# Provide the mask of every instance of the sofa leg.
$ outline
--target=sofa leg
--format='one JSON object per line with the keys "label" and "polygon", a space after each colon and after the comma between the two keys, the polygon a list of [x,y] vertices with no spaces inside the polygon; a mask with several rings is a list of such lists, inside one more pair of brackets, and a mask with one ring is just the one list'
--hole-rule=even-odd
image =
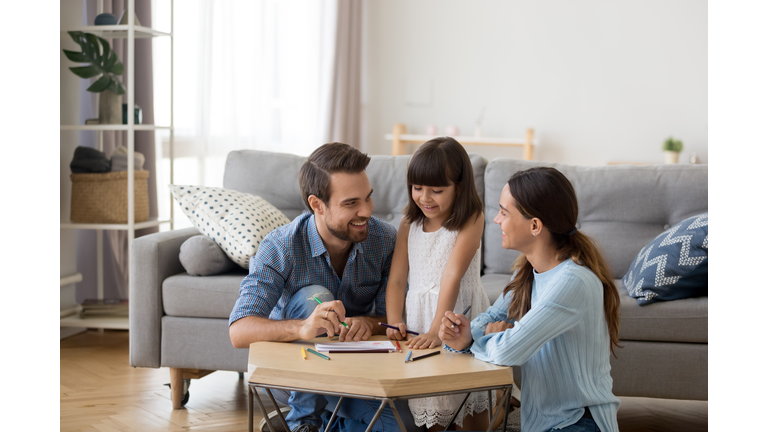
{"label": "sofa leg", "polygon": [[170,368],[171,394],[173,409],[182,409],[183,387],[183,374],[184,370],[180,368]]}

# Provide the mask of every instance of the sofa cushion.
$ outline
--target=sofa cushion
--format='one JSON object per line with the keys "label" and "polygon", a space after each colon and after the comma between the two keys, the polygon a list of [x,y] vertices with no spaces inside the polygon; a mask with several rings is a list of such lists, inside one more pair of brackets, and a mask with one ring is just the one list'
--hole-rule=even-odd
{"label": "sofa cushion", "polygon": [[180,261],[187,273],[193,276],[209,276],[224,273],[233,270],[236,264],[231,260],[227,256],[217,244],[214,240],[204,235],[195,235],[186,240],[181,246],[179,256]]}
{"label": "sofa cushion", "polygon": [[660,233],[688,217],[708,211],[708,165],[675,164],[648,166],[613,166],[595,167],[573,166],[553,163],[497,158],[488,164],[485,175],[485,214],[486,222],[483,241],[484,273],[510,273],[509,268],[520,252],[502,249],[500,228],[492,220],[498,212],[499,197],[506,182],[515,172],[537,166],[551,166],[562,172],[572,183],[577,195],[579,210],[577,228],[597,241],[602,248],[614,278],[623,278],[639,251]]}
{"label": "sofa cushion", "polygon": [[238,297],[240,284],[248,272],[244,270],[238,268],[231,272],[224,274],[202,278],[183,273],[168,277],[162,283],[162,294],[163,310],[165,315],[181,317],[220,318],[228,319]]}
{"label": "sofa cushion", "polygon": [[629,296],[623,286],[621,280],[615,280],[621,302],[619,313],[620,319],[620,327],[619,338],[625,340],[704,343],[708,343],[708,297],[701,297],[682,299],[671,302],[659,302],[645,306],[640,306],[634,298]]}
{"label": "sofa cushion", "polygon": [[[288,218],[292,219],[307,210],[302,199],[298,182],[298,173],[306,157],[288,154],[253,150],[231,151],[227,157],[223,187],[261,196],[284,213]],[[408,202],[406,187],[406,171],[410,155],[394,156],[371,155],[371,160],[366,171],[373,190],[374,211],[373,215],[389,223],[397,228],[402,217],[402,212]],[[482,200],[484,196],[484,176],[487,160],[476,154],[469,154],[473,169],[476,187]],[[273,187],[280,183],[280,188]],[[256,165],[260,169],[252,169]]]}
{"label": "sofa cushion", "polygon": [[209,237],[237,264],[244,269],[248,269],[250,257],[255,255],[262,240],[270,231],[291,222],[284,214],[267,201],[258,196],[234,190],[214,187],[171,185],[170,188],[174,198],[179,204],[184,213],[198,229],[201,233]]}
{"label": "sofa cushion", "polygon": [[[620,323],[619,339],[624,340],[674,342],[707,343],[708,339],[708,297],[703,297],[683,299],[672,302],[660,302],[642,307],[638,305],[634,298],[630,297],[624,288],[621,280],[615,280],[621,303],[619,311]],[[510,279],[510,274],[487,274],[480,278],[492,304],[500,296],[504,288]]]}
{"label": "sofa cushion", "polygon": [[684,220],[660,234],[640,251],[622,281],[629,295],[637,299],[638,304],[642,306],[656,302],[703,296],[708,295],[708,213],[703,213]]}

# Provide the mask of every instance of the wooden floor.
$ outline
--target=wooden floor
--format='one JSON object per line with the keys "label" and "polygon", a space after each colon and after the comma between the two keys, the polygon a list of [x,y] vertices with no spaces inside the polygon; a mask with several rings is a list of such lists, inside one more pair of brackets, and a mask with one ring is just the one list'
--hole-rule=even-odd
{"label": "wooden floor", "polygon": [[[193,380],[190,389],[190,398],[185,408],[173,411],[170,398],[170,389],[163,384],[170,382],[169,369],[132,368],[129,364],[129,340],[127,331],[90,331],[60,341],[60,431],[113,432],[120,431],[247,431],[247,383],[235,372],[216,372],[198,380]],[[262,418],[257,408],[256,426]]]}

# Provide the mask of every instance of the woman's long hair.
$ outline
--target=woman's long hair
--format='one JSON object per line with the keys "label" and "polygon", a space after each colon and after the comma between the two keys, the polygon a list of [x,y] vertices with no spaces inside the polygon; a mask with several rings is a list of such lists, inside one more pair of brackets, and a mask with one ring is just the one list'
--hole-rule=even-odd
{"label": "woman's long hair", "polygon": [[[609,331],[611,352],[615,355],[614,346],[619,347],[619,322],[618,311],[620,302],[619,295],[606,262],[594,240],[579,231],[569,235],[576,225],[578,214],[578,205],[575,192],[569,180],[558,170],[548,167],[536,167],[515,173],[508,182],[510,192],[520,213],[528,219],[536,218],[540,219],[553,238],[557,252],[557,259],[561,261],[570,258],[577,264],[588,268],[602,281],[604,311]],[[534,269],[523,253],[512,267],[516,274],[504,290],[504,296],[510,291],[514,294],[507,314],[518,321],[531,309],[531,295],[534,276]]]}

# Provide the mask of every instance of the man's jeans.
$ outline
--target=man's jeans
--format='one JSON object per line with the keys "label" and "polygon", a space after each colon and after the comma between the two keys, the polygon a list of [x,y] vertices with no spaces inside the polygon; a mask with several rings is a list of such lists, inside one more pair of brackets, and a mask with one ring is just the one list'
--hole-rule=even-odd
{"label": "man's jeans", "polygon": [[[281,390],[270,390],[277,401],[293,408],[286,416],[287,425],[292,429],[303,423],[312,424],[322,429],[327,424],[338,401],[338,397],[298,392],[289,392]],[[364,431],[380,405],[379,401],[345,398],[338,412],[331,431],[351,432]],[[291,298],[282,313],[282,319],[307,319],[319,304],[314,300],[314,296],[323,301],[334,301],[332,294],[324,287],[317,285],[311,285],[301,289]],[[399,426],[390,407],[386,407],[382,412],[373,429],[375,431],[383,432],[400,431]],[[407,430],[420,430],[415,425],[406,400],[396,401],[397,410]]]}

